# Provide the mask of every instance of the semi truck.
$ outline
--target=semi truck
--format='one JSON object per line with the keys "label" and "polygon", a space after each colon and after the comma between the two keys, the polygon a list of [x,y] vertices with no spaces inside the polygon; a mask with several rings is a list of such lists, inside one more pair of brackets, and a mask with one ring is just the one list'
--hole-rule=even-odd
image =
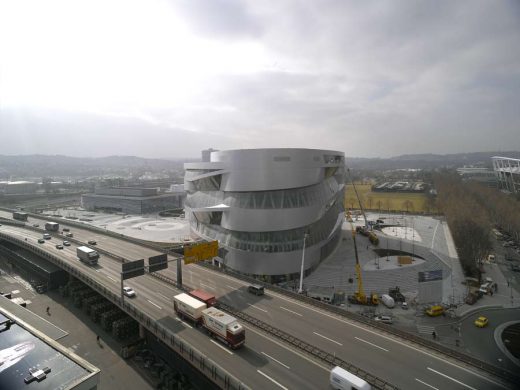
{"label": "semi truck", "polygon": [[45,230],[50,231],[59,231],[59,223],[53,222],[46,222],[45,225]]}
{"label": "semi truck", "polygon": [[85,263],[89,265],[94,265],[98,263],[99,256],[98,252],[88,247],[84,246],[81,246],[77,248],[77,255],[80,260]]}
{"label": "semi truck", "polygon": [[24,212],[15,211],[12,216],[14,220],[27,221],[28,219],[28,214]]}
{"label": "semi truck", "polygon": [[195,325],[202,325],[210,335],[220,340],[233,349],[241,347],[245,342],[245,330],[243,326],[238,323],[237,319],[226,313],[213,307],[208,308],[205,302],[187,294],[183,293],[173,296],[174,308],[180,318],[187,318],[192,321]]}
{"label": "semi truck", "polygon": [[203,322],[201,323],[212,336],[216,337],[233,349],[236,349],[242,346],[245,342],[245,330],[243,326],[239,324],[235,318],[224,312],[213,307],[211,307],[202,311]]}

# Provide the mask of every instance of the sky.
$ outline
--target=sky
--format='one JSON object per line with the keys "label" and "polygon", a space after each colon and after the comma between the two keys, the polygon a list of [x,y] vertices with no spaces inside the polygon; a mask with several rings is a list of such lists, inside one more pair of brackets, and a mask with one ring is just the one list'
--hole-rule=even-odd
{"label": "sky", "polygon": [[330,149],[344,151],[347,157],[387,157],[405,154],[520,150],[520,0],[445,1],[249,0],[61,0],[0,0],[0,154],[60,154],[79,157],[121,155],[162,158],[197,158],[203,148],[226,149],[280,147]]}

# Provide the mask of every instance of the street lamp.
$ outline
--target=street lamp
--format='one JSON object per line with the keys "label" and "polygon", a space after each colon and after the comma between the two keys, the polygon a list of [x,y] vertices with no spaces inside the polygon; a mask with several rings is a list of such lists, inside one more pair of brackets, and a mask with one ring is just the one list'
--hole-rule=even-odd
{"label": "street lamp", "polygon": [[302,260],[301,264],[301,268],[300,281],[298,293],[302,294],[301,293],[303,292],[303,283],[304,265],[305,253],[306,239],[308,238],[309,234],[307,233],[304,234],[303,243]]}

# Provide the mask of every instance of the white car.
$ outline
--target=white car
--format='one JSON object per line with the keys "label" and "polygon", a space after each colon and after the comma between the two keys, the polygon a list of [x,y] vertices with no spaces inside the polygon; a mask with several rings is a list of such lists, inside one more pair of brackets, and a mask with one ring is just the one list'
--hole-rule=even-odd
{"label": "white car", "polygon": [[135,297],[136,295],[134,290],[130,287],[123,287],[123,294],[128,297]]}

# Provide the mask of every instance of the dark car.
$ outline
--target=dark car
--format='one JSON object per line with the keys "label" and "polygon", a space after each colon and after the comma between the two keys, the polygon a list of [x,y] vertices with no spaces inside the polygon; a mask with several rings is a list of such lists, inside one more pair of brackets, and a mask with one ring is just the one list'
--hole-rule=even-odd
{"label": "dark car", "polygon": [[58,244],[54,247],[56,247],[56,249],[63,249],[63,245],[62,244]]}
{"label": "dark car", "polygon": [[89,240],[88,243],[90,245],[95,245],[98,243],[94,240]]}
{"label": "dark car", "polygon": [[46,242],[45,241],[44,239],[38,239],[38,243],[42,244]]}
{"label": "dark car", "polygon": [[512,271],[515,272],[520,272],[520,266],[516,265],[512,265],[511,268]]}
{"label": "dark car", "polygon": [[264,295],[264,287],[260,285],[253,284],[248,286],[248,291],[253,294],[258,295],[256,296]]}

